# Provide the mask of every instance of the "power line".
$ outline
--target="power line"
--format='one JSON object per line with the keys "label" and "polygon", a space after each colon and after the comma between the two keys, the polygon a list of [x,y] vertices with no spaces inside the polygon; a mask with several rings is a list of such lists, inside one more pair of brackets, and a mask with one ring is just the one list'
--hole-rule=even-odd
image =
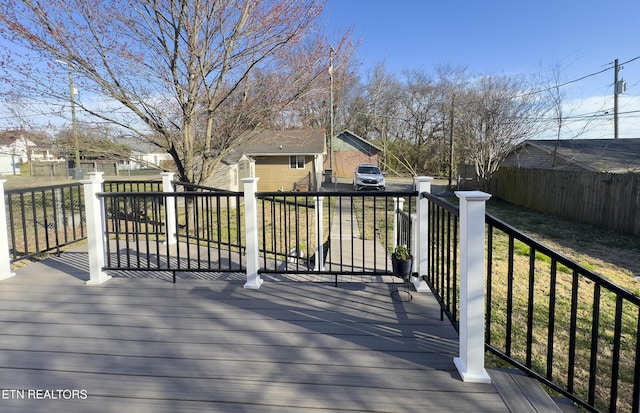
{"label": "power line", "polygon": [[[555,89],[569,85],[600,74],[615,68],[614,62],[609,63],[611,66],[596,72],[582,76],[582,77],[572,80],[556,85],[551,86],[547,88],[534,91],[528,93],[527,95],[532,95],[546,92]],[[623,65],[634,61],[640,59],[640,55],[636,57],[618,64]]]}

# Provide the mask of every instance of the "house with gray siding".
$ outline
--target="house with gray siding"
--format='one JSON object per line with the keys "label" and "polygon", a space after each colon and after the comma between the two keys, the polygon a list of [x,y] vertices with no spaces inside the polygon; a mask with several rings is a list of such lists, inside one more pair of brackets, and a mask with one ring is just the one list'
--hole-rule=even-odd
{"label": "house with gray siding", "polygon": [[503,167],[512,167],[532,169],[544,169],[586,171],[616,173],[640,172],[640,139],[574,139],[570,140],[527,140],[516,147],[500,166]]}

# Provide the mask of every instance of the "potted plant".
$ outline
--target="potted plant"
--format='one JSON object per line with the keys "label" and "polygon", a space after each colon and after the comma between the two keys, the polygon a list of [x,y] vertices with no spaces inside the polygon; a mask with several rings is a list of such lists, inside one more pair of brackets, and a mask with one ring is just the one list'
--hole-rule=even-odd
{"label": "potted plant", "polygon": [[392,269],[394,276],[407,280],[409,279],[412,273],[412,264],[413,258],[407,246],[405,245],[398,245],[394,250],[391,255],[392,263]]}

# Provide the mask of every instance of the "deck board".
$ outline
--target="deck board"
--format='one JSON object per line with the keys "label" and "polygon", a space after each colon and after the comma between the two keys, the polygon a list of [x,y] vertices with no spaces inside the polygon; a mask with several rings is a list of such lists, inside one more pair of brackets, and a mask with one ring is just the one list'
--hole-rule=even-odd
{"label": "deck board", "polygon": [[86,273],[69,270],[60,257],[19,268],[17,276],[0,282],[0,389],[85,389],[86,400],[45,400],[0,398],[0,412],[98,411],[173,412],[177,411],[264,412],[334,411],[375,412],[462,411],[505,412],[509,410],[493,384],[462,383],[452,361],[457,352],[457,335],[447,320],[440,320],[439,308],[431,294],[415,293],[411,302],[396,302],[389,296],[393,285],[381,283],[352,283],[336,286],[331,283],[265,282],[259,290],[242,289],[242,278],[219,280],[180,279],[176,285],[160,278],[114,278],[101,286],[85,287]]}

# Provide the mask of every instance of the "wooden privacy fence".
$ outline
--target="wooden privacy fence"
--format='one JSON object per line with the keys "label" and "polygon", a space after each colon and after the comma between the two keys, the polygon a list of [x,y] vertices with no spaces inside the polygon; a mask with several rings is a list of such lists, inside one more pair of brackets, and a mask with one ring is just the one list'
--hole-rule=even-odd
{"label": "wooden privacy fence", "polygon": [[568,171],[510,168],[500,168],[492,180],[490,190],[494,197],[504,200],[510,203],[553,215],[606,228],[636,235],[640,234],[640,174],[636,173],[617,174],[582,171]]}
{"label": "wooden privacy fence", "polygon": [[[30,168],[31,176],[42,177],[56,176],[57,177],[65,177],[71,174],[66,161],[56,161],[52,162],[46,161],[31,161]],[[92,160],[88,161],[82,160],[79,167],[84,170],[85,174],[89,172],[99,171],[104,173],[109,176],[118,176],[117,162],[100,160],[94,161]]]}
{"label": "wooden privacy fence", "polygon": [[44,177],[54,176],[57,177],[65,177],[69,175],[69,172],[66,161],[42,162],[38,162],[32,161],[30,164],[30,168],[31,176]]}

